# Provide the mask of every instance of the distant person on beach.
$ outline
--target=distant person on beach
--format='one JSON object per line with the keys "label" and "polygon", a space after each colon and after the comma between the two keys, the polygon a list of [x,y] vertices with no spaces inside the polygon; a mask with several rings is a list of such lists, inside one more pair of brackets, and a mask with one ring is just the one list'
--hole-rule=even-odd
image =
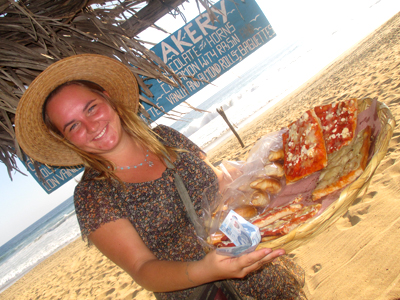
{"label": "distant person on beach", "polygon": [[93,244],[105,255],[132,276],[135,281],[146,289],[154,292],[157,299],[199,299],[198,293],[205,284],[229,279],[226,285],[245,299],[306,299],[302,288],[304,281],[303,270],[285,256],[284,250],[263,249],[235,258],[218,255],[215,250],[206,254],[197,236],[174,182],[175,172],[181,177],[196,211],[200,216],[203,193],[206,188],[219,189],[218,179],[222,178],[221,172],[209,163],[204,152],[183,135],[167,126],[158,126],[151,130],[137,114],[139,103],[139,90],[135,77],[128,67],[114,59],[98,55],[86,54],[68,57],[51,65],[33,81],[21,99],[16,114],[16,128],[17,140],[26,154],[39,162],[55,166],[85,166],[85,172],[74,193],[75,208],[83,238]]}

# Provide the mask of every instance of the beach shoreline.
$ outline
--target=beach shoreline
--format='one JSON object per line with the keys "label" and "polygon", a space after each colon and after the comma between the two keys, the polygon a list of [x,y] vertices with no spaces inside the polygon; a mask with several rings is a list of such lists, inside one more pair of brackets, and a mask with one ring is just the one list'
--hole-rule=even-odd
{"label": "beach shoreline", "polygon": [[[351,98],[375,97],[390,108],[397,124],[386,155],[372,179],[367,193],[354,204],[344,216],[317,237],[289,254],[305,270],[306,278],[305,291],[309,299],[393,299],[400,298],[400,267],[397,261],[399,239],[400,217],[396,212],[400,211],[400,189],[398,185],[400,177],[400,29],[400,13],[341,55],[317,74],[259,116],[237,130],[246,147],[241,147],[234,135],[230,136],[207,152],[208,157],[215,166],[225,160],[236,161],[245,160],[250,149],[262,136],[280,129],[296,119],[305,111],[314,106]],[[42,262],[0,294],[1,299],[155,299],[154,295],[140,287],[122,270],[107,259],[94,247],[89,247],[82,239],[78,238]]]}

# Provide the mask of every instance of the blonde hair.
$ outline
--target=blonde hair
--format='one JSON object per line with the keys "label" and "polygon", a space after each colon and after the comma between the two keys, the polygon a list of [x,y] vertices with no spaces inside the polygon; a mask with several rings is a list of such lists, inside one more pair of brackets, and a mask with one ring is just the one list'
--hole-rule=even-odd
{"label": "blonde hair", "polygon": [[47,97],[43,105],[43,118],[44,122],[51,134],[68,147],[77,153],[83,161],[85,166],[89,166],[101,173],[95,179],[115,179],[120,181],[115,174],[116,167],[114,163],[98,155],[86,152],[77,147],[67,140],[51,121],[46,111],[47,105],[51,100],[55,96],[65,87],[73,85],[81,86],[101,96],[115,111],[118,115],[121,121],[122,128],[142,146],[146,148],[153,153],[164,163],[164,159],[170,160],[176,157],[176,153],[179,149],[167,146],[160,141],[161,137],[156,134],[137,114],[132,108],[125,103],[118,102],[104,94],[104,90],[99,84],[84,80],[75,80],[64,83],[53,90]]}

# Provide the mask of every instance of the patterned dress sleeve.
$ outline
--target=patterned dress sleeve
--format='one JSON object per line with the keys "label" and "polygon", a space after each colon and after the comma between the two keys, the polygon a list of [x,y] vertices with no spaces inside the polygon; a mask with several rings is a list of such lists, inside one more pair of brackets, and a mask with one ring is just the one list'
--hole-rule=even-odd
{"label": "patterned dress sleeve", "polygon": [[188,138],[184,135],[177,131],[167,126],[163,125],[159,125],[152,130],[159,135],[162,139],[163,143],[168,146],[186,150],[193,153],[193,154],[202,159],[206,157],[206,153],[202,151],[200,147],[199,147]]}
{"label": "patterned dress sleeve", "polygon": [[75,209],[82,236],[85,241],[88,235],[96,230],[103,224],[123,218],[127,218],[128,216],[127,212],[118,203],[123,199],[125,194],[122,188],[118,188],[118,184],[113,184],[106,180],[91,180],[90,177],[94,177],[93,172],[88,171],[92,176],[85,174],[86,178],[82,179],[75,189],[74,198]]}

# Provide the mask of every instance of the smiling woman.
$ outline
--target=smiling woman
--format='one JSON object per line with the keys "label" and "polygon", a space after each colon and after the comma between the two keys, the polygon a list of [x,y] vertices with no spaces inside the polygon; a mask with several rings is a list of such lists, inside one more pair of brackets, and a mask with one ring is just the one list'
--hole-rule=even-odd
{"label": "smiling woman", "polygon": [[110,151],[119,145],[121,139],[127,135],[122,129],[120,120],[116,112],[106,100],[107,92],[95,92],[86,87],[78,82],[69,82],[68,85],[64,85],[57,89],[57,93],[53,93],[48,97],[44,107],[47,124],[53,124],[59,133],[78,148],[91,153],[104,153]]}
{"label": "smiling woman", "polygon": [[151,130],[137,114],[138,100],[138,89],[136,81],[129,68],[118,61],[98,55],[87,54],[69,57],[52,65],[37,77],[22,97],[17,110],[16,121],[16,130],[18,141],[26,153],[40,162],[55,165],[73,166],[84,163],[85,172],[74,193],[75,208],[83,238],[87,239],[109,258],[127,272],[137,283],[154,292],[158,299],[205,299],[194,296],[207,283],[229,279],[226,284],[236,291],[238,299],[245,297],[256,299],[276,298],[283,299],[304,298],[302,287],[304,279],[302,270],[286,257],[283,250],[262,249],[236,258],[222,256],[213,251],[205,253],[172,178],[180,177],[194,206],[194,213],[200,216],[202,212],[203,191],[207,188],[217,191],[222,187],[222,172],[209,163],[204,152],[179,132],[165,126],[159,126]]}

